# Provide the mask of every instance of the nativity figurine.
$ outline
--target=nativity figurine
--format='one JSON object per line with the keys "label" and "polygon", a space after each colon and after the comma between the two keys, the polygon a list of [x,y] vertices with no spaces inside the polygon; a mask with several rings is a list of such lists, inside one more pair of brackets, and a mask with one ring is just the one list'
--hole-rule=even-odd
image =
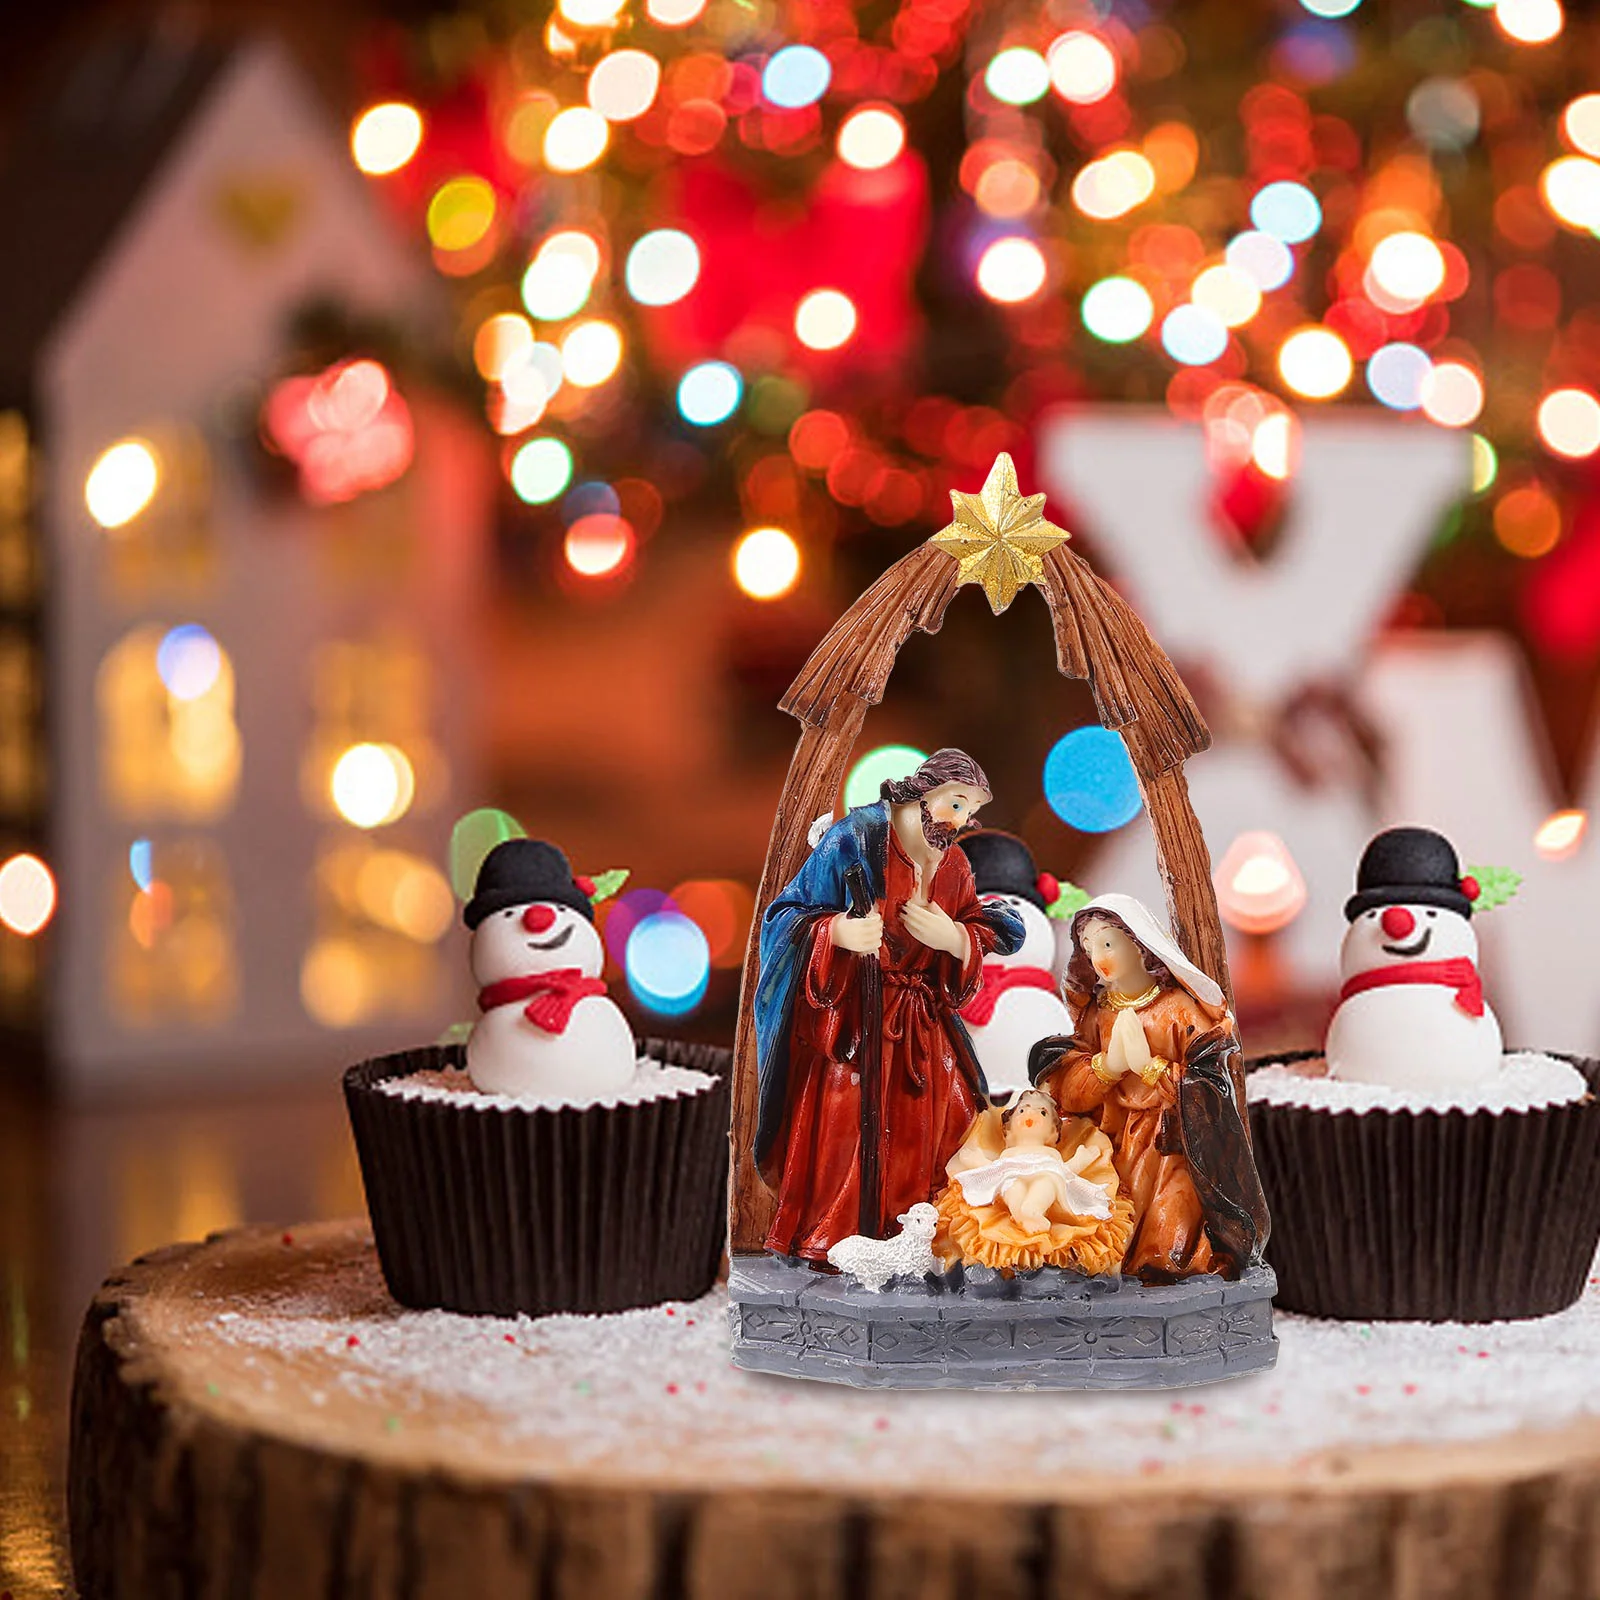
{"label": "nativity figurine", "polygon": [[1007,1275],[1048,1266],[1107,1276],[1118,1274],[1133,1226],[1133,1208],[1122,1193],[1110,1142],[1087,1117],[1064,1119],[1050,1094],[1036,1089],[1022,1092],[1005,1111],[993,1106],[979,1116],[946,1168],[949,1181],[936,1203],[941,1225],[936,1248],[947,1265],[955,1261],[998,1269]]}
{"label": "nativity figurine", "polygon": [[966,855],[952,845],[991,797],[990,782],[972,756],[941,748],[905,779],[885,781],[878,802],[852,809],[824,833],[793,880],[772,900],[761,923],[755,1003],[759,1100],[755,1155],[762,1178],[776,1193],[776,1211],[764,1244],[777,1255],[825,1263],[830,1246],[852,1234],[881,1239],[912,1206],[930,1201],[945,1182],[945,1168],[988,1100],[984,1075],[958,1012],[978,992],[985,958],[1019,948],[1024,930],[1009,908],[980,901]]}
{"label": "nativity figurine", "polygon": [[1074,1032],[1035,1044],[1030,1059],[1031,1080],[1049,1091],[1064,1116],[1090,1118],[1110,1143],[1117,1173],[1132,1208],[1133,1225],[1122,1271],[1147,1283],[1163,1283],[1206,1272],[1233,1278],[1259,1260],[1269,1224],[1229,1066],[1238,1049],[1234,1022],[1219,984],[1189,961],[1150,911],[1131,896],[1108,893],[1089,902],[1072,919],[1073,948],[1064,987],[1078,1019]]}

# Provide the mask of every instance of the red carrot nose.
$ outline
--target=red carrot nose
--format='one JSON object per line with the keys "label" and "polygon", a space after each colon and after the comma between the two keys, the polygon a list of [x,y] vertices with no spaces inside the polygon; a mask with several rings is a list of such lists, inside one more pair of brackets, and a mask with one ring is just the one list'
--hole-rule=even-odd
{"label": "red carrot nose", "polygon": [[1416,922],[1414,914],[1409,910],[1400,906],[1391,906],[1384,911],[1381,918],[1381,925],[1386,936],[1393,941],[1408,937],[1415,930]]}
{"label": "red carrot nose", "polygon": [[525,927],[529,932],[536,934],[544,932],[553,926],[557,919],[555,911],[548,906],[540,904],[528,905],[523,914],[522,920]]}

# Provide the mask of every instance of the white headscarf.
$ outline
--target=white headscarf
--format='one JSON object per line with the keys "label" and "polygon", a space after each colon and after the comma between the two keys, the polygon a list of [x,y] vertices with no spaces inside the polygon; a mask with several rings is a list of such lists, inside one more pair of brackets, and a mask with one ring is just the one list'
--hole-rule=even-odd
{"label": "white headscarf", "polygon": [[1225,1010],[1226,1002],[1217,982],[1192,963],[1182,952],[1168,930],[1142,902],[1127,894],[1107,893],[1096,897],[1078,911],[1073,918],[1074,940],[1077,928],[1098,910],[1109,913],[1119,919],[1143,948],[1166,965],[1175,980],[1207,1008],[1218,1011]]}

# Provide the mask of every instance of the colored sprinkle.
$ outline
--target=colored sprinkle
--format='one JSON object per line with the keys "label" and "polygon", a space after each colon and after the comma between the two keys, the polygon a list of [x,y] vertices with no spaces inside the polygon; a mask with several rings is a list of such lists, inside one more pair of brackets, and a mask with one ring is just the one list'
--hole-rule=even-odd
{"label": "colored sprinkle", "polygon": [[675,1308],[669,1306],[665,1308],[665,1314],[669,1317],[676,1315]]}
{"label": "colored sprinkle", "polygon": [[881,1416],[874,1419],[874,1427],[879,1431],[885,1431],[889,1429],[890,1425],[889,1417]]}
{"label": "colored sprinkle", "polygon": [[1415,1395],[1418,1391],[1418,1385],[1415,1383],[1408,1383],[1403,1386],[1403,1393],[1409,1395]]}
{"label": "colored sprinkle", "polygon": [[574,1386],[577,1393],[586,1395],[592,1392],[592,1383],[588,1380],[580,1380]]}
{"label": "colored sprinkle", "polygon": [[1488,1359],[1492,1353],[1484,1349],[1477,1352],[1477,1354],[1479,1359]]}
{"label": "colored sprinkle", "polygon": [[696,1382],[695,1387],[697,1393],[705,1393],[707,1389],[706,1383],[702,1380]]}
{"label": "colored sprinkle", "polygon": [[348,1349],[357,1347],[360,1343],[358,1336],[352,1334],[347,1337],[346,1344]]}
{"label": "colored sprinkle", "polygon": [[514,1345],[516,1344],[516,1337],[512,1334],[508,1333],[503,1336],[505,1342]]}
{"label": "colored sprinkle", "polygon": [[687,1318],[685,1322],[685,1326],[691,1327],[695,1325],[695,1318]]}
{"label": "colored sprinkle", "polygon": [[385,1418],[384,1423],[384,1427],[387,1432],[392,1434],[399,1432],[402,1426],[401,1420],[398,1416],[390,1415]]}
{"label": "colored sprinkle", "polygon": [[215,1382],[208,1381],[205,1386],[206,1393],[212,1396],[216,1396],[220,1394],[220,1390],[218,1386]]}
{"label": "colored sprinkle", "polygon": [[668,1383],[665,1387],[665,1392],[670,1395],[676,1395],[679,1391],[679,1386],[675,1383]]}
{"label": "colored sprinkle", "polygon": [[1165,1437],[1169,1439],[1176,1439],[1179,1435],[1179,1430],[1177,1424],[1173,1421],[1169,1419],[1162,1424],[1162,1432]]}
{"label": "colored sprinkle", "polygon": [[1191,1415],[1203,1415],[1207,1408],[1202,1404],[1192,1404],[1187,1407]]}
{"label": "colored sprinkle", "polygon": [[285,1231],[281,1237],[281,1241],[284,1246],[292,1246],[294,1242],[293,1236],[291,1232]]}
{"label": "colored sprinkle", "polygon": [[1359,1395],[1369,1395],[1371,1392],[1371,1386],[1367,1384],[1360,1384],[1356,1386],[1355,1392]]}
{"label": "colored sprinkle", "polygon": [[1139,1468],[1140,1474],[1151,1475],[1159,1473],[1163,1470],[1162,1462],[1153,1458],[1148,1458],[1140,1462]]}

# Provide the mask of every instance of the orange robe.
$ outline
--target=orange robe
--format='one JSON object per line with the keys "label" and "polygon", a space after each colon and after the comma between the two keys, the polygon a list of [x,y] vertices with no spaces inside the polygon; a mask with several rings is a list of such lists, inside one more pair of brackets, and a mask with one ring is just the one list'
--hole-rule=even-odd
{"label": "orange robe", "polygon": [[1134,1212],[1134,1227],[1122,1270],[1153,1283],[1191,1274],[1226,1270],[1226,1264],[1215,1256],[1204,1226],[1203,1209],[1184,1154],[1177,1100],[1190,1043],[1215,1029],[1226,1013],[1219,1007],[1214,1013],[1174,982],[1137,1012],[1152,1056],[1169,1064],[1149,1082],[1131,1070],[1110,1085],[1094,1070],[1094,1057],[1107,1051],[1118,1011],[1091,998],[1083,1008],[1070,1047],[1041,1079],[1065,1115],[1090,1115],[1112,1143],[1116,1168]]}
{"label": "orange robe", "polygon": [[[915,883],[913,864],[890,826],[886,851],[883,917],[880,1100],[882,1214],[889,1234],[896,1231],[895,1218],[915,1203],[930,1201],[945,1181],[945,1168],[979,1111],[981,1072],[956,1014],[980,986],[983,960],[1000,937],[978,898],[966,854],[956,847],[944,851],[928,888],[928,897],[968,930],[969,948],[965,963],[915,940],[900,918]],[[766,1240],[767,1250],[821,1261],[835,1242],[858,1231],[860,1219],[860,1072],[840,1050],[859,1030],[859,957],[831,944],[829,913],[814,924],[808,961],[795,995],[790,1037],[789,1106],[780,1139],[782,1154],[777,1210]]]}

